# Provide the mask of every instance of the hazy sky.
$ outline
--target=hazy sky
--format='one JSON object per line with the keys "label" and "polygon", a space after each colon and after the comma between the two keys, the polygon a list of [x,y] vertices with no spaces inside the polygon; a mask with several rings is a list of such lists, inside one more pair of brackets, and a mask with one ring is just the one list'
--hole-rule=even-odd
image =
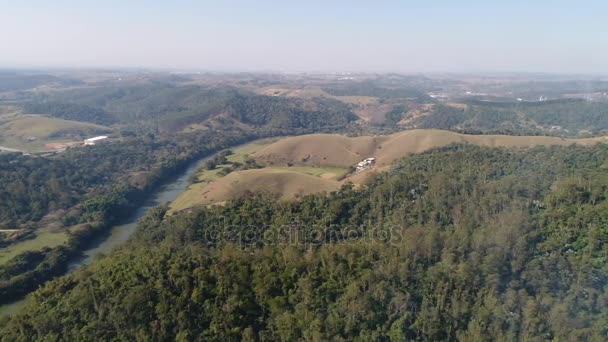
{"label": "hazy sky", "polygon": [[414,1],[351,0],[249,1],[188,1],[184,0],[144,1],[85,0],[71,1],[0,0],[0,67],[154,67],[208,70],[337,71],[399,71],[403,72],[454,71],[530,71],[608,73],[608,1],[457,1],[422,0]]}

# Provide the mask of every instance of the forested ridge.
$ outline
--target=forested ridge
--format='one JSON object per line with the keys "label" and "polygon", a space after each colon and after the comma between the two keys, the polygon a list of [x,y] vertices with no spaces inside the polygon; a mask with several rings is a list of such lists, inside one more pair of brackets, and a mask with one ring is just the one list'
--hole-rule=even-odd
{"label": "forested ridge", "polygon": [[405,158],[389,172],[380,174],[367,186],[357,189],[347,185],[333,194],[308,196],[296,202],[280,202],[262,195],[251,195],[219,207],[204,208],[166,218],[166,208],[153,209],[141,222],[135,237],[116,253],[70,275],[53,280],[32,295],[32,301],[21,313],[2,320],[1,334],[5,340],[242,340],[462,340],[466,341],[525,340],[605,340],[608,335],[608,297],[607,291],[608,221],[608,148],[602,144],[594,147],[541,147],[529,149],[496,149],[456,145]]}
{"label": "forested ridge", "polygon": [[104,125],[110,125],[118,122],[118,120],[102,109],[96,108],[86,105],[81,105],[74,103],[52,102],[28,102],[23,105],[23,110],[25,113],[38,114],[43,114],[68,120],[87,122]]}
{"label": "forested ridge", "polygon": [[537,102],[515,102],[477,101],[473,100],[463,101],[461,105],[457,106],[439,103],[426,115],[415,121],[415,125],[420,128],[433,128],[465,130],[483,132],[515,134],[519,135],[549,133],[567,136],[576,136],[582,133],[591,134],[604,134],[608,128],[608,104],[604,102],[593,102],[576,99],[561,99],[556,100]]}
{"label": "forested ridge", "polygon": [[39,95],[23,105],[25,111],[50,115],[75,120],[107,124],[114,123],[121,123],[142,129],[155,130],[167,133],[176,132],[191,124],[199,124],[214,118],[232,120],[255,127],[265,127],[271,129],[313,129],[317,130],[330,127],[335,128],[343,127],[356,118],[347,105],[339,101],[330,99],[304,99],[277,97],[260,95],[241,89],[225,86],[208,87],[188,85],[174,86],[166,84],[147,84],[116,87],[100,87],[89,89],[78,89]]}

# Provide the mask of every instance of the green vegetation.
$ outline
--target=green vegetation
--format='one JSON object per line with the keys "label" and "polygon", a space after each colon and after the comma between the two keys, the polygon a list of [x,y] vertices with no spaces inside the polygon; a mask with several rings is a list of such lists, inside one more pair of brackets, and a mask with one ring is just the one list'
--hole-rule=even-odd
{"label": "green vegetation", "polygon": [[240,198],[221,207],[202,208],[192,213],[165,217],[166,208],[157,208],[141,221],[134,240],[116,253],[91,266],[53,281],[32,295],[32,302],[20,313],[3,320],[3,339],[52,339],[235,340],[239,339],[292,340],[304,339],[389,340],[603,340],[608,332],[607,282],[608,234],[604,223],[608,220],[608,182],[604,170],[608,162],[608,147],[539,147],[530,149],[508,150],[456,145],[403,159],[391,172],[379,174],[369,186],[356,190],[348,186],[328,196],[307,196],[296,202],[280,202],[261,196]]}
{"label": "green vegetation", "polygon": [[80,81],[71,79],[61,78],[46,74],[38,73],[16,72],[4,70],[0,70],[0,92],[15,91],[20,91],[44,85],[59,85],[64,86],[77,85],[83,83]]}
{"label": "green vegetation", "polygon": [[580,100],[570,100],[568,101],[549,101],[540,105],[526,105],[523,110],[529,118],[541,125],[550,126],[560,126],[576,133],[580,130],[587,130],[593,133],[597,133],[608,129],[608,103],[602,102],[592,102]]}
{"label": "green vegetation", "polygon": [[[74,74],[74,78],[37,73],[0,71],[0,146],[31,150],[63,147],[94,134],[113,132],[109,145],[68,149],[60,155],[39,158],[4,152],[0,153],[0,300],[7,303],[36,290],[17,314],[0,319],[0,340],[438,340],[605,340],[608,335],[608,176],[608,149],[601,138],[574,140],[556,137],[497,136],[489,133],[574,136],[603,134],[608,128],[607,81],[523,81],[517,76],[486,79],[389,75],[324,76],[258,75],[170,75],[123,72]],[[171,207],[155,207],[141,221],[135,235],[119,251],[62,278],[68,264],[97,236],[141,205],[153,189],[194,160],[216,154],[194,178],[191,187]],[[353,164],[370,155],[377,158],[377,167],[388,172],[374,173],[365,185],[337,181]],[[325,132],[351,133],[360,137],[317,134],[234,146],[260,138]],[[449,144],[456,142],[487,146],[541,146],[524,149],[497,149]],[[399,130],[399,125],[429,129],[378,136],[369,134]],[[435,128],[484,134],[480,136],[441,131]],[[458,99],[467,91],[480,92],[490,93]],[[559,100],[526,102],[541,96]]]}
{"label": "green vegetation", "polygon": [[608,102],[593,102],[571,99],[537,102],[519,102],[465,101],[466,106],[458,107],[440,104],[435,105],[432,111],[414,121],[416,126],[422,128],[437,128],[459,130],[470,132],[518,134],[518,135],[547,133],[568,136],[575,136],[580,135],[582,130],[594,135],[603,134],[608,128]]}
{"label": "green vegetation", "polygon": [[87,123],[33,115],[10,115],[0,116],[0,146],[8,147],[31,152],[50,150],[57,149],[52,146],[55,144],[67,146],[74,142],[80,144],[84,138],[112,132],[110,128],[103,126]]}
{"label": "green vegetation", "polygon": [[273,142],[276,141],[276,138],[264,138],[227,150],[222,151],[206,161],[204,166],[200,168],[193,176],[191,183],[208,183],[235,170],[239,170],[255,168],[260,168],[261,166],[251,159],[251,155],[255,152]]}
{"label": "green vegetation", "polygon": [[117,120],[104,111],[96,108],[84,105],[80,105],[73,103],[34,102],[29,102],[24,105],[23,109],[26,113],[37,114],[44,114],[69,120],[74,120],[93,123],[103,125],[110,125],[116,123]]}
{"label": "green vegetation", "polygon": [[[0,281],[0,302],[9,302],[36,288],[42,283],[64,272],[69,259],[74,257],[93,237],[135,209],[155,186],[196,158],[257,137],[251,133],[237,131],[226,131],[212,135],[182,135],[170,140],[136,137],[103,145],[69,149],[63,153],[51,158],[34,158],[14,153],[0,155],[0,227],[18,229],[18,233],[2,236],[1,242],[5,249],[5,256],[14,256],[0,266],[0,273],[5,275]],[[57,245],[57,236],[40,235],[35,240],[25,241],[29,236],[35,235],[51,224],[65,228],[77,225],[78,229],[69,229],[66,244]],[[39,258],[27,258],[28,253],[37,252],[44,246]]]}
{"label": "green vegetation", "polygon": [[[192,176],[191,183],[187,190],[178,197],[171,205],[170,213],[192,207],[201,202],[201,199],[208,193],[224,192],[226,188],[218,185],[217,190],[212,190],[207,187],[208,184],[235,171],[263,168],[270,171],[275,170],[281,170],[291,172],[296,172],[332,180],[339,180],[350,171],[344,168],[330,167],[295,166],[266,166],[262,165],[252,158],[253,154],[265,147],[278,140],[278,138],[269,138],[255,141],[233,149],[223,151],[206,161],[204,165]],[[244,179],[238,187],[245,188],[253,181],[249,179]],[[278,191],[269,183],[267,190],[271,192]],[[325,189],[326,184],[318,184],[324,188],[317,189],[319,193]],[[289,185],[283,190],[288,191],[294,191]],[[292,178],[294,185],[297,185],[298,178]],[[283,193],[284,197],[291,197],[291,194]],[[259,177],[259,174],[252,174],[251,177]],[[307,189],[314,193],[315,189]]]}
{"label": "green vegetation", "polygon": [[338,96],[369,96],[383,98],[406,98],[429,99],[423,90],[419,88],[402,84],[394,85],[384,85],[377,82],[366,80],[368,81],[354,82],[347,82],[334,84],[330,86],[322,88],[323,91],[331,95]]}
{"label": "green vegetation", "polygon": [[78,118],[83,121],[116,121],[132,125],[140,130],[144,128],[150,130],[168,133],[179,131],[193,124],[200,124],[210,120],[216,125],[231,126],[237,123],[276,130],[281,129],[296,129],[319,130],[343,127],[356,118],[347,105],[337,100],[322,98],[306,99],[265,96],[230,87],[172,86],[165,84],[147,84],[118,87],[114,86],[68,90],[40,95],[34,100],[27,103],[26,108],[39,109],[63,117]]}
{"label": "green vegetation", "polygon": [[[121,131],[121,138],[104,145],[82,148],[71,148],[57,156],[38,158],[2,153],[0,167],[0,228],[19,229],[19,233],[2,237],[1,244],[7,248],[7,254],[18,260],[27,250],[36,251],[40,245],[26,244],[29,248],[13,248],[42,228],[52,225],[64,228],[77,225],[80,229],[68,232],[68,242],[56,247],[54,241],[48,241],[54,247],[46,250],[43,259],[33,259],[9,272],[0,285],[0,302],[10,301],[36,287],[43,282],[65,271],[65,261],[73,257],[97,234],[135,209],[155,186],[193,160],[225,148],[261,137],[340,129],[357,118],[344,103],[329,99],[289,99],[264,96],[227,86],[212,87],[145,82],[117,86],[113,84],[20,94],[11,103],[21,110],[40,112],[53,117],[16,114],[1,123],[0,144],[22,147],[18,142],[26,141],[29,148],[59,148],[58,144],[47,146],[49,142],[60,143],[61,147],[69,147],[69,142],[111,130],[88,122],[112,124],[113,128]],[[216,172],[221,174],[260,166],[251,160],[240,162],[233,161]],[[196,124],[202,130],[185,133],[181,130]]]}
{"label": "green vegetation", "polygon": [[46,247],[51,248],[61,245],[68,241],[68,235],[64,232],[54,232],[41,230],[36,233],[34,238],[21,241],[8,247],[2,248],[0,250],[0,266],[20,254],[30,251],[39,251]]}
{"label": "green vegetation", "polygon": [[227,156],[228,161],[233,162],[238,162],[243,163],[252,156],[252,154],[258,151],[262,148],[280,139],[281,138],[275,137],[271,138],[260,139],[232,149],[231,150],[233,153]]}

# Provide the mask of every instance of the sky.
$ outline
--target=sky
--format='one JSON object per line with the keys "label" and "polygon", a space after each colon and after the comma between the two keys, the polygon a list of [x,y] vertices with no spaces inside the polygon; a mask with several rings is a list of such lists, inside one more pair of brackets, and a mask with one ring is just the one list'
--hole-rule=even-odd
{"label": "sky", "polygon": [[414,1],[302,0],[298,1],[236,0],[198,1],[178,0],[156,1],[122,0],[90,1],[86,0],[24,1],[0,0],[0,68],[58,67],[62,68],[129,67],[216,71],[341,72],[518,72],[608,73],[608,1],[514,0],[508,1],[424,0]]}

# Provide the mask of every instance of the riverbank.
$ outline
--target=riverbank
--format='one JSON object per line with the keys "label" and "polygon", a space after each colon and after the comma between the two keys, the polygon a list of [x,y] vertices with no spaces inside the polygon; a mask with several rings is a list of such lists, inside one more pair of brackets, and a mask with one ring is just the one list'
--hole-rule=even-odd
{"label": "riverbank", "polygon": [[37,272],[29,272],[16,283],[9,287],[0,285],[0,300],[4,303],[0,307],[0,316],[12,313],[22,306],[27,300],[25,296],[49,280],[68,273],[84,265],[91,263],[100,255],[109,253],[115,248],[123,244],[135,231],[139,220],[152,208],[171,202],[190,185],[190,178],[207,160],[217,152],[225,148],[234,148],[255,140],[256,137],[242,137],[245,141],[239,139],[232,145],[214,149],[186,160],[159,174],[158,180],[146,190],[141,190],[137,196],[133,196],[128,214],[102,225],[92,226],[81,234],[73,237],[67,246],[63,245],[49,251],[50,255],[44,268]]}

